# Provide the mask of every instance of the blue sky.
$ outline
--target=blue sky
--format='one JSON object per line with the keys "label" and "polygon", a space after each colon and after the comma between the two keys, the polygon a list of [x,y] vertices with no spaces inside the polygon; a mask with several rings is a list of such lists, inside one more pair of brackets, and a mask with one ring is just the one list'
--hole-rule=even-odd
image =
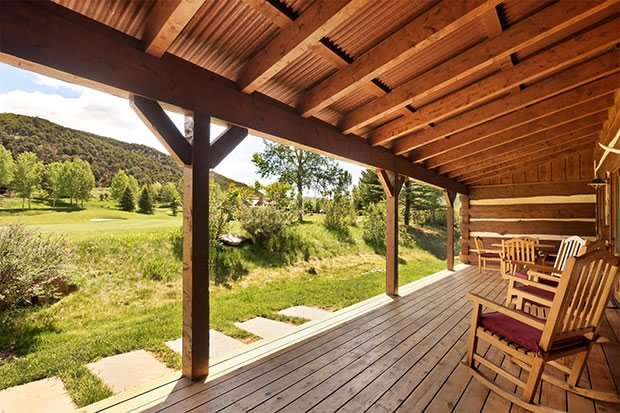
{"label": "blue sky", "polygon": [[[130,107],[127,100],[88,88],[75,85],[0,63],[0,113],[7,112],[40,117],[68,127],[94,133],[127,142],[144,144],[165,152],[164,148],[138,118]],[[250,135],[215,169],[216,172],[241,182],[252,184],[259,178],[251,161],[252,154],[265,148],[263,139]],[[357,182],[363,168],[350,163],[337,161],[353,175],[353,182]],[[168,113],[174,123],[182,130],[183,117],[175,113]],[[218,134],[225,129],[214,124],[215,133]]]}

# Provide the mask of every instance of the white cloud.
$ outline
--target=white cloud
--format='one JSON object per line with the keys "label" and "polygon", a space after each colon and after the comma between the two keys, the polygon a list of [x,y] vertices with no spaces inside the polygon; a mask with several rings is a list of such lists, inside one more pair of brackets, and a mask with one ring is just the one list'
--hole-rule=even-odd
{"label": "white cloud", "polygon": [[72,90],[81,92],[87,89],[82,86],[65,82],[61,80],[38,74],[34,74],[34,78],[33,82],[38,85],[45,86],[56,89],[66,88]]}

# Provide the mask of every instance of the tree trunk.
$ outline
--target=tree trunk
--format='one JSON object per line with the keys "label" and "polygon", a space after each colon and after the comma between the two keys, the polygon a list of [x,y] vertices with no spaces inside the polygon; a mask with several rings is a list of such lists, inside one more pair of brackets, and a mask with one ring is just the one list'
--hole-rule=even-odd
{"label": "tree trunk", "polygon": [[410,186],[410,182],[407,180],[404,185],[405,185],[405,202],[403,215],[404,219],[404,222],[405,226],[409,226],[410,222],[410,211],[411,201]]}
{"label": "tree trunk", "polygon": [[31,197],[29,197],[28,200],[28,209],[31,209]]}
{"label": "tree trunk", "polygon": [[25,207],[25,197],[22,197],[22,209],[26,208]]}
{"label": "tree trunk", "polygon": [[298,179],[297,186],[298,193],[297,198],[298,218],[298,222],[301,223],[303,222],[303,185],[300,179],[299,181]]}

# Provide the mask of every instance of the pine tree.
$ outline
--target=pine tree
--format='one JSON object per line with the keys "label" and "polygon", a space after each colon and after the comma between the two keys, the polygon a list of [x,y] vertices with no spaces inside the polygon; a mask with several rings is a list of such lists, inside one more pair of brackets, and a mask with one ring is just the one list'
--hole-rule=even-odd
{"label": "pine tree", "polygon": [[153,214],[153,204],[151,194],[148,187],[144,187],[141,193],[140,197],[138,201],[138,209],[140,213],[147,214]]}
{"label": "pine tree", "polygon": [[128,212],[135,210],[135,204],[134,195],[130,187],[127,187],[123,193],[119,205],[121,209],[125,211],[130,211]]}

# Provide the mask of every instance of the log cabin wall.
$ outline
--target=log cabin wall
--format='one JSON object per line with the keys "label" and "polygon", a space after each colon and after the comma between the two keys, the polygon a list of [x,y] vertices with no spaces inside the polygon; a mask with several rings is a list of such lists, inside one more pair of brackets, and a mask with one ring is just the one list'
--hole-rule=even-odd
{"label": "log cabin wall", "polygon": [[524,167],[487,178],[478,185],[472,187],[468,197],[461,196],[461,262],[477,264],[477,255],[474,237],[482,237],[485,248],[499,249],[491,245],[501,243],[502,239],[523,236],[533,236],[548,244],[558,244],[563,237],[574,235],[594,239],[596,235],[596,196],[593,188],[587,184],[592,178],[593,159],[591,143],[587,148],[557,156],[547,161],[528,164]]}

